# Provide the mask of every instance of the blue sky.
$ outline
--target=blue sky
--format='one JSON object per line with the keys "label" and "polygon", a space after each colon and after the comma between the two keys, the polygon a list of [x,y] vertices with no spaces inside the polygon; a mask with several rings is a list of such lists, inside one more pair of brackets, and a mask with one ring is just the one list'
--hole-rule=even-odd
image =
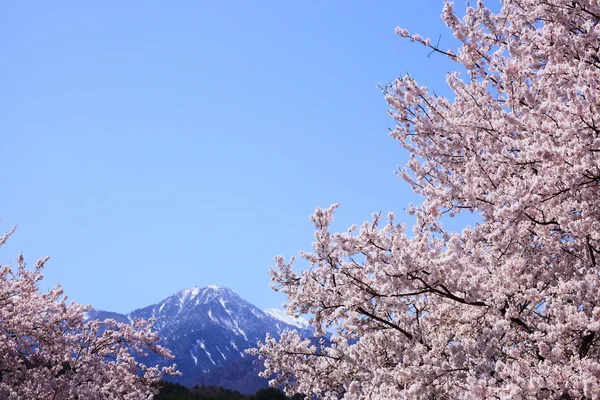
{"label": "blue sky", "polygon": [[393,34],[397,25],[436,39],[442,34],[442,47],[453,47],[453,38],[439,18],[443,1],[350,1],[341,2],[231,1],[127,2],[5,2],[0,5],[0,48],[4,61],[0,66],[0,126],[3,134],[0,155],[3,164],[0,226],[4,232],[17,223],[20,227],[0,253],[0,263],[12,263],[21,251],[31,266],[38,257],[50,255],[43,287],[61,283],[70,299],[107,310],[126,312],[158,301],[180,289],[211,284],[226,285],[261,308],[280,306],[285,299],[269,289],[268,269],[277,253],[288,257],[310,248],[314,230],[307,216],[317,207],[341,202],[336,224],[339,230],[368,219],[373,211],[395,211],[401,218],[403,208],[418,200],[393,172],[407,156],[387,134],[393,123],[377,83],[385,84],[408,72],[440,95],[446,93],[445,74],[457,67],[440,55],[427,56],[430,51]]}

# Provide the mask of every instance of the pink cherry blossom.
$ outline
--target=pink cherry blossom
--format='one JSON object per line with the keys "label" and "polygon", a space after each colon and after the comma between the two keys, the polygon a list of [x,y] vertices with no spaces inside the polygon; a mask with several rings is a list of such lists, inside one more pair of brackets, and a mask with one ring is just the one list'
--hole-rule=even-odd
{"label": "pink cherry blossom", "polygon": [[[289,314],[311,314],[316,333],[335,332],[330,341],[315,343],[302,338],[295,332],[284,332],[278,340],[269,337],[252,351],[265,359],[264,376],[272,376],[272,384],[283,384],[288,393],[298,392],[325,399],[484,399],[600,399],[600,101],[600,4],[594,0],[503,0],[501,10],[494,13],[480,1],[460,19],[447,1],[441,17],[462,45],[456,51],[433,50],[452,59],[466,74],[452,73],[446,78],[454,97],[438,97],[406,75],[384,89],[397,128],[390,134],[412,155],[398,174],[425,200],[410,210],[417,220],[412,230],[378,214],[355,230],[337,234],[329,230],[337,205],[316,211],[311,218],[316,228],[313,251],[300,254],[312,267],[296,274],[292,263],[279,256],[271,273],[275,288],[287,295]],[[477,212],[482,222],[461,232],[447,232],[439,221],[443,214],[455,215],[464,211]],[[399,28],[397,34],[431,47],[432,42]]]}
{"label": "pink cherry blossom", "polygon": [[[158,345],[159,338],[150,321],[137,320],[133,325],[118,323],[113,319],[85,321],[86,313],[89,307],[67,302],[59,285],[46,292],[39,292],[39,282],[43,279],[42,270],[48,258],[39,260],[32,270],[25,267],[23,255],[17,257],[17,266],[5,265],[0,267],[0,399],[78,399],[82,400],[107,399],[151,399],[158,391],[158,383],[162,376],[178,374],[175,365],[163,368],[147,366],[137,361],[135,356],[153,352],[165,358],[172,358],[171,352]],[[0,239],[0,247],[14,231],[13,229]]]}

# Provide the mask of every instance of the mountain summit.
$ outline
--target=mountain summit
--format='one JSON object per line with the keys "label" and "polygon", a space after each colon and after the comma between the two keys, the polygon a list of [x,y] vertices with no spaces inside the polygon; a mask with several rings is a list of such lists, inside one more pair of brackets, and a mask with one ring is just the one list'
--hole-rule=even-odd
{"label": "mountain summit", "polygon": [[[266,332],[277,337],[283,329],[295,329],[303,331],[306,336],[311,335],[306,320],[289,316],[279,309],[262,310],[243,299],[233,291],[225,287],[213,285],[202,287],[195,287],[182,290],[156,304],[139,309],[127,314],[121,314],[95,309],[88,311],[88,319],[114,318],[118,321],[132,323],[138,318],[156,318],[155,326],[162,339],[162,344],[172,351],[179,369],[184,375],[183,380],[198,376],[212,369],[223,366],[244,356],[244,350],[250,347],[255,347],[258,341],[264,340]],[[150,355],[145,361],[154,364],[163,364],[165,360]]]}

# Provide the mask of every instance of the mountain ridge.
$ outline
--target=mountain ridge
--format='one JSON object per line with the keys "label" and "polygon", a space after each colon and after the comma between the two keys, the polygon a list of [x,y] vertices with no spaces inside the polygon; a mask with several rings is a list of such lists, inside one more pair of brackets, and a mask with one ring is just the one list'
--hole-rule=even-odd
{"label": "mountain ridge", "polygon": [[[280,309],[272,309],[262,310],[242,298],[232,290],[223,286],[209,285],[204,287],[194,287],[181,290],[157,303],[134,310],[126,314],[91,308],[88,312],[88,319],[99,319],[112,318],[120,322],[132,324],[139,318],[147,319],[155,318],[154,326],[161,338],[161,344],[173,352],[175,359],[171,361],[152,355],[142,358],[143,363],[154,365],[169,365],[174,361],[184,376],[172,380],[189,384],[191,379],[195,377],[202,381],[201,376],[216,368],[225,368],[245,356],[244,349],[255,347],[258,341],[264,341],[267,332],[276,337],[285,329],[294,329],[299,331],[305,336],[313,336],[306,319],[292,317]],[[267,381],[261,378],[254,385],[252,389],[257,385],[265,386]]]}

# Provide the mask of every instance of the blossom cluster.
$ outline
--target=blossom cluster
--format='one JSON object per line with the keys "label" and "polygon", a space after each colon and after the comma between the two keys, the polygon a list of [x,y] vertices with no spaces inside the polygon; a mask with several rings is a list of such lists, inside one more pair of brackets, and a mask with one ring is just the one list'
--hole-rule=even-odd
{"label": "blossom cluster", "polygon": [[[372,220],[341,234],[329,231],[336,206],[317,210],[311,217],[316,227],[314,251],[300,254],[312,267],[297,274],[291,262],[279,256],[271,273],[275,288],[287,294],[289,314],[309,314],[317,335],[333,330],[331,339],[316,343],[302,339],[296,332],[286,332],[278,339],[269,337],[252,351],[265,359],[264,377],[274,375],[273,384],[283,384],[289,393],[298,392],[326,399],[446,398],[451,399],[600,399],[600,4],[594,0],[503,0],[501,10],[494,13],[479,0],[459,19],[450,1],[445,3],[442,18],[462,45],[457,51],[441,50],[420,36],[398,28],[397,34],[429,47],[456,62],[465,73],[449,73],[446,79],[454,98],[437,97],[409,76],[399,78],[383,91],[397,125],[391,134],[410,154],[410,159],[397,173],[425,200],[409,210],[416,220],[411,233],[391,215],[375,214]],[[453,216],[465,211],[480,214],[481,222],[460,232],[446,231],[440,221],[443,215]]]}
{"label": "blossom cluster", "polygon": [[[68,303],[61,287],[57,286],[46,292],[40,292],[39,284],[43,277],[42,270],[48,258],[39,260],[31,270],[26,267],[23,256],[19,255],[16,267],[9,265],[0,266],[0,398],[9,400],[60,399],[98,400],[103,399],[151,399],[158,391],[158,383],[162,376],[178,374],[175,364],[169,367],[150,367],[136,361],[136,356],[142,356],[151,351],[165,358],[172,358],[170,351],[158,345],[159,338],[150,321],[138,320],[131,325],[119,323],[112,319],[86,321],[86,313],[89,307],[72,302]],[[1,247],[15,229],[0,238]]]}

